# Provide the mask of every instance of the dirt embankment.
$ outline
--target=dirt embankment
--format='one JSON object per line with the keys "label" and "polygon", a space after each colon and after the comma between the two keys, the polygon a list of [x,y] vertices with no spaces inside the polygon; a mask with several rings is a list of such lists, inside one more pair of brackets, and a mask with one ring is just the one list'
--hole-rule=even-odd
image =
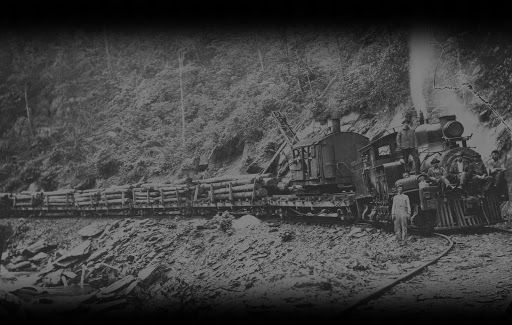
{"label": "dirt embankment", "polygon": [[[18,297],[28,311],[34,308],[38,310],[125,311],[199,312],[213,315],[252,312],[290,311],[296,313],[323,313],[338,312],[357,297],[414,268],[442,251],[445,244],[437,238],[412,237],[409,245],[402,247],[397,244],[393,235],[378,229],[360,226],[327,226],[263,222],[251,216],[245,216],[238,219],[226,214],[212,219],[77,219],[0,220],[1,223],[11,222],[18,230],[4,255],[5,266],[11,273],[3,271],[3,281],[10,292]],[[74,299],[66,299],[57,304],[57,295],[72,295],[67,291],[75,290]],[[23,281],[19,271],[32,271]],[[42,308],[40,302],[43,295],[47,301]],[[22,286],[33,288],[19,291]],[[17,275],[17,281],[11,278],[13,274]]]}

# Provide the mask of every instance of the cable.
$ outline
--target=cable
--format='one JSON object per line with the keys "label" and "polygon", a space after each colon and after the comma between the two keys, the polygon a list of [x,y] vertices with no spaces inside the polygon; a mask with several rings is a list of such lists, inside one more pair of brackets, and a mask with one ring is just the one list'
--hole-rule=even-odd
{"label": "cable", "polygon": [[385,292],[399,283],[408,279],[419,273],[424,269],[430,265],[434,264],[441,258],[447,254],[453,247],[454,243],[448,236],[437,233],[433,234],[444,239],[448,242],[449,245],[447,249],[446,249],[434,259],[428,262],[409,272],[395,280],[381,287],[376,290],[353,303],[343,310],[341,313],[342,314],[348,313],[357,307],[366,303],[373,299],[377,298]]}

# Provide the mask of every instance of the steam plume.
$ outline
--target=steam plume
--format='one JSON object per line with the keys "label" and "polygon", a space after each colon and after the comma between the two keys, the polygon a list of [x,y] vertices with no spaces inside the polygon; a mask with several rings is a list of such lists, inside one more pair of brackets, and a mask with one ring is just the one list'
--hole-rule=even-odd
{"label": "steam plume", "polygon": [[433,57],[433,50],[431,44],[431,37],[426,31],[418,30],[412,30],[409,46],[410,61],[409,63],[410,85],[411,97],[415,108],[419,115],[422,110],[426,117],[426,103],[425,96],[423,91],[425,82],[431,70],[431,65]]}

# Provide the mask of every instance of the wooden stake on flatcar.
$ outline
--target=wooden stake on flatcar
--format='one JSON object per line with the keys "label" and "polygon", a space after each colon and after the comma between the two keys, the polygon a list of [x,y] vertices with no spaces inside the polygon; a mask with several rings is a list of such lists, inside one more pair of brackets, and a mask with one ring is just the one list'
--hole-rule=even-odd
{"label": "wooden stake on flatcar", "polygon": [[195,189],[194,198],[193,197],[194,201],[197,201],[198,200],[199,190],[200,185],[198,185],[200,184],[196,185]]}
{"label": "wooden stake on flatcar", "polygon": [[176,188],[175,193],[176,193],[177,205],[179,208],[180,204],[180,199],[179,192]]}

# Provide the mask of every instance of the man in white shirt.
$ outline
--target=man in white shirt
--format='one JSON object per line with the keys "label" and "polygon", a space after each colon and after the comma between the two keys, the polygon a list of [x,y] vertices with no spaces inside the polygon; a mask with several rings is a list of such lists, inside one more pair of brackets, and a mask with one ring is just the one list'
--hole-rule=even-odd
{"label": "man in white shirt", "polygon": [[411,214],[411,210],[410,201],[408,196],[402,193],[403,189],[402,184],[397,187],[397,194],[393,198],[393,203],[391,213],[392,219],[394,223],[394,229],[398,242],[402,244],[402,243],[406,241],[407,235],[407,221]]}
{"label": "man in white shirt", "polygon": [[455,161],[451,164],[450,169],[450,173],[452,177],[456,179],[458,184],[458,188],[464,188],[468,180],[470,175],[472,174],[470,168],[471,167],[468,161],[463,159],[463,155],[460,151],[459,153],[457,153]]}

